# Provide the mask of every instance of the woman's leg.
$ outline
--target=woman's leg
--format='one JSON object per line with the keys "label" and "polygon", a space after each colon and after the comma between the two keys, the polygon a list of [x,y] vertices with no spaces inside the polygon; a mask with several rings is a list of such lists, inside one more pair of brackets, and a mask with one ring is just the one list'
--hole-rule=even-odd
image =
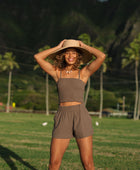
{"label": "woman's leg", "polygon": [[59,170],[60,164],[61,166],[61,161],[65,151],[69,144],[70,139],[60,139],[52,138],[51,146],[50,151],[50,159],[49,166],[49,170]]}
{"label": "woman's leg", "polygon": [[90,136],[88,137],[76,139],[79,149],[80,153],[81,160],[84,168],[86,170],[94,170],[93,156],[92,147],[92,136]]}

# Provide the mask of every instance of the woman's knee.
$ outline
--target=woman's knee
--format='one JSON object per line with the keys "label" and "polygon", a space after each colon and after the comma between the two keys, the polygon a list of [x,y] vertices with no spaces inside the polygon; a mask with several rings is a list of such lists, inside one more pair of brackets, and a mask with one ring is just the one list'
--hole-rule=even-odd
{"label": "woman's knee", "polygon": [[51,170],[51,168],[54,169],[55,168],[59,168],[61,164],[61,160],[59,159],[52,159],[51,161],[50,159],[49,168]]}
{"label": "woman's knee", "polygon": [[82,160],[83,165],[85,170],[90,170],[88,169],[93,170],[94,170],[94,166],[93,159],[91,158],[86,158]]}

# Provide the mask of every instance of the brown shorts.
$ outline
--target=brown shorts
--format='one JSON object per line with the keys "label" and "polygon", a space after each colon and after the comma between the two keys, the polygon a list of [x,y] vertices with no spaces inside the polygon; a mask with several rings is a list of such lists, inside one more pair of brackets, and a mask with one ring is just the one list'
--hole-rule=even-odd
{"label": "brown shorts", "polygon": [[92,121],[90,116],[86,108],[85,107],[84,103],[83,103],[79,105],[69,106],[59,106],[58,110],[54,118],[54,128],[52,133],[52,137],[54,138],[58,138],[63,139],[75,137],[76,138],[81,138],[90,136],[93,134]]}

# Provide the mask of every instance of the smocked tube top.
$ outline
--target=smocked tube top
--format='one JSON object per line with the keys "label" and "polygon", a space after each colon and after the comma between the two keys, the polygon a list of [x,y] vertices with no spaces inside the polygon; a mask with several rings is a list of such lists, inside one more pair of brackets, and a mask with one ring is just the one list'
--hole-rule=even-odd
{"label": "smocked tube top", "polygon": [[68,102],[79,102],[83,103],[84,92],[86,83],[84,83],[81,79],[75,78],[59,78],[58,83],[57,81],[57,86],[59,101],[59,103]]}

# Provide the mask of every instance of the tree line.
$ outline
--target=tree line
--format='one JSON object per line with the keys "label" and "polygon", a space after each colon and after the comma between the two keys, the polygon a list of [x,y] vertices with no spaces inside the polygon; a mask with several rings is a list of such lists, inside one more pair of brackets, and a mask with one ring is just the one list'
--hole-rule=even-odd
{"label": "tree line", "polygon": [[[122,54],[122,59],[121,64],[122,62],[122,68],[124,68],[129,65],[132,64],[135,66],[135,83],[136,87],[135,96],[134,117],[134,120],[138,120],[140,115],[140,93],[138,77],[138,71],[140,56],[140,33],[136,38],[135,37],[131,43],[130,43],[128,47],[125,48],[123,53]],[[0,58],[0,72],[7,71],[9,72],[8,88],[8,92],[6,108],[6,112],[9,112],[10,103],[11,89],[11,85],[12,73],[13,69],[18,69],[20,68],[18,63],[15,61],[15,57],[12,52],[4,52],[6,53],[2,55],[1,53]],[[107,55],[106,59],[102,65],[100,69],[100,101],[99,118],[102,118],[103,104],[103,75],[106,71],[108,67],[108,65],[111,61],[111,57],[110,57]],[[85,33],[78,36],[78,38],[86,44],[94,47],[106,53],[106,52],[103,46],[98,46],[92,42],[91,41],[90,35],[89,35]],[[46,115],[50,114],[49,113],[49,81],[48,76],[49,76],[46,72]],[[89,78],[86,91],[84,100],[86,105],[88,97],[90,86],[90,78]],[[45,45],[45,46],[39,49],[38,51],[40,52],[46,49],[49,49],[50,47],[49,45]],[[34,70],[38,69],[39,67],[38,63],[37,65],[34,66]]]}

